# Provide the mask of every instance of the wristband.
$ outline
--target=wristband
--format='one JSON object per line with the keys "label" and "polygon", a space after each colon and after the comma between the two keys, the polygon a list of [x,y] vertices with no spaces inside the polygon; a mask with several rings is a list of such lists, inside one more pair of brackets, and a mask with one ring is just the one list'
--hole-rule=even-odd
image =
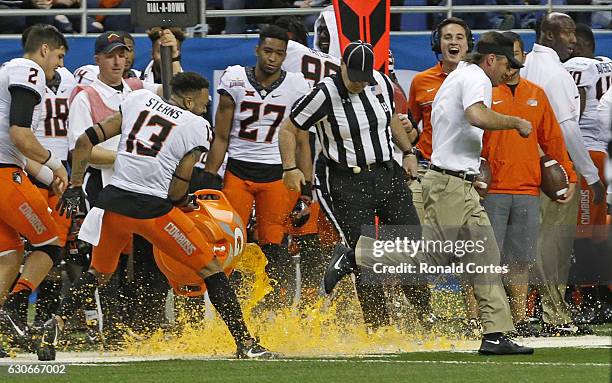
{"label": "wristband", "polygon": [[178,179],[184,182],[189,183],[190,183],[191,180],[186,179],[181,177],[175,173],[173,173],[173,177]]}
{"label": "wristband", "polygon": [[38,173],[39,174],[32,174],[33,177],[38,181],[42,183],[47,186],[48,186],[52,183],[54,179],[54,175],[52,170],[47,166],[43,165],[40,169]]}
{"label": "wristband", "polygon": [[43,164],[50,168],[53,172],[59,169],[63,166],[62,162],[51,153],[51,151],[47,151],[49,152],[49,156],[48,158]]}
{"label": "wristband", "polygon": [[287,169],[283,169],[283,172],[287,172],[295,170],[299,169],[297,168],[299,167],[295,166]]}
{"label": "wristband", "polygon": [[403,151],[403,157],[406,157],[411,155],[416,156],[417,156],[417,151],[416,147],[412,147],[411,149]]}

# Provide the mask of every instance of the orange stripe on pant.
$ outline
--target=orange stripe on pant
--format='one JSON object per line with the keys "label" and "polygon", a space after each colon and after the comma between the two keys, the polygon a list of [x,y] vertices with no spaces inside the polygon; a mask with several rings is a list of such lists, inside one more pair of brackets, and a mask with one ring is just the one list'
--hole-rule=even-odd
{"label": "orange stripe on pant", "polygon": [[27,238],[33,246],[40,246],[49,243],[58,237],[58,227],[48,211],[48,203],[38,191],[37,187],[33,185],[21,168],[13,167],[6,168],[0,168],[0,253],[11,250],[23,250],[23,245],[20,234]]}
{"label": "orange stripe on pant", "polygon": [[[605,198],[603,202],[597,205],[593,204],[593,198],[592,193],[583,177],[581,177],[581,184],[579,208],[577,222],[577,238],[582,239],[591,239],[597,243],[607,241],[607,229],[606,222],[607,206]],[[605,166],[604,164],[607,159],[607,154],[599,151],[589,151],[590,156],[598,170],[599,176],[601,180],[605,180],[605,176],[604,172]]]}
{"label": "orange stripe on pant", "polygon": [[224,185],[223,192],[244,223],[248,225],[252,210],[253,202],[255,202],[256,208],[257,232],[260,245],[269,244],[281,244],[286,232],[285,222],[294,205],[290,205],[292,200],[290,193],[281,180],[270,182],[261,183],[244,180],[231,173],[230,171],[226,171],[224,179]]}
{"label": "orange stripe on pant", "polygon": [[212,246],[189,218],[177,208],[173,208],[170,212],[160,217],[149,219],[138,219],[129,217],[109,211],[104,212],[99,245],[94,247],[92,257],[92,267],[101,273],[110,274],[116,270],[119,258],[123,248],[132,240],[132,234],[137,234],[143,237],[163,252],[197,272],[203,269],[213,258],[213,251]]}

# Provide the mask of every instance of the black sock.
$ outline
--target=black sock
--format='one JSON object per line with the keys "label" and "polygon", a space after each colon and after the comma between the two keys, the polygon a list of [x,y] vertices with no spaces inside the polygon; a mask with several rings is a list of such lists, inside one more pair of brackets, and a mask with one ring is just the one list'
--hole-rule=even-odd
{"label": "black sock", "polygon": [[36,302],[35,315],[35,322],[43,323],[50,318],[52,314],[56,312],[60,303],[61,288],[62,284],[58,278],[44,279],[39,286]]}
{"label": "black sock", "polygon": [[265,255],[268,261],[266,268],[266,272],[270,277],[278,282],[278,286],[286,286],[289,280],[292,270],[292,261],[287,247],[276,244],[266,244],[261,246],[261,250]]}
{"label": "black sock", "polygon": [[18,315],[17,319],[23,323],[27,323],[27,316],[28,310],[29,296],[31,295],[32,291],[28,289],[24,289],[14,293],[10,293],[6,300],[4,304],[5,309],[12,313]]}
{"label": "black sock", "polygon": [[357,266],[355,255],[355,251],[351,249],[345,254],[347,259],[350,261],[351,265],[352,268],[356,270]]}
{"label": "black sock", "polygon": [[235,293],[232,289],[226,276],[222,271],[218,273],[208,277],[204,280],[208,291],[210,301],[223,319],[227,326],[236,343],[243,343],[251,338],[250,334],[245,324],[240,306]]}
{"label": "black sock", "polygon": [[492,333],[484,334],[483,338],[486,340],[496,340],[500,338],[503,334],[500,332],[496,332]]}
{"label": "black sock", "polygon": [[61,318],[65,320],[72,315],[75,311],[83,306],[87,302],[95,299],[95,292],[97,285],[97,281],[95,276],[89,272],[84,272],[73,285],[66,296],[63,300],[57,313]]}
{"label": "black sock", "polygon": [[323,275],[324,274],[327,261],[322,250],[318,234],[310,234],[296,237],[295,239],[298,245],[300,253],[300,266],[302,281],[302,288],[318,288]]}

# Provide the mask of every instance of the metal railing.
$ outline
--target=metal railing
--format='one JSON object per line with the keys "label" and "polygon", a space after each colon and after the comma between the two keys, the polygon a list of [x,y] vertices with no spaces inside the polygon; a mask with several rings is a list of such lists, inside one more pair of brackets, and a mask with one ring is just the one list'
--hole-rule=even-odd
{"label": "metal railing", "polygon": [[[539,5],[453,5],[451,0],[446,5],[434,6],[391,6],[391,13],[446,13],[448,17],[456,13],[518,12],[556,11],[563,12],[582,12],[611,11],[611,5],[556,5],[549,0],[547,4]],[[88,17],[100,15],[107,16],[130,15],[130,8],[88,8],[85,0],[82,0],[80,8],[43,10],[39,9],[1,9],[0,14],[0,23],[3,17],[20,16],[47,16],[64,15],[69,16],[80,15],[81,35],[87,35]],[[206,18],[215,18],[245,16],[275,16],[292,15],[299,16],[317,14],[321,12],[322,8],[291,8],[269,9],[221,10],[206,9],[205,0],[201,0],[202,4],[201,24],[206,24]],[[429,31],[421,32],[391,32],[395,34],[418,34],[429,33]],[[206,28],[202,28],[203,32],[206,33]]]}

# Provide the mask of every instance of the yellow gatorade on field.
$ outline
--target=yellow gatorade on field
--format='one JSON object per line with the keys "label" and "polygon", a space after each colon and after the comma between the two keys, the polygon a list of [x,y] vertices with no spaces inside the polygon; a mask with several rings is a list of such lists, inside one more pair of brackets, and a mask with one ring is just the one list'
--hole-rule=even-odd
{"label": "yellow gatorade on field", "polygon": [[[234,270],[241,274],[241,287],[237,292],[245,318],[251,332],[260,338],[261,343],[270,349],[289,357],[313,357],[375,354],[433,350],[451,350],[462,347],[464,341],[450,339],[444,336],[420,333],[415,330],[401,331],[395,326],[388,326],[369,333],[364,330],[360,309],[349,282],[340,287],[340,295],[331,300],[323,297],[306,306],[288,307],[274,311],[258,310],[258,304],[272,289],[270,280],[265,271],[266,257],[257,245],[248,243]],[[139,340],[135,337],[126,337],[122,353],[135,356],[216,357],[232,357],[236,347],[226,327],[214,309],[210,307],[211,312],[206,315],[191,312],[178,315],[175,325],[180,331],[166,332],[159,330],[146,340]]]}

